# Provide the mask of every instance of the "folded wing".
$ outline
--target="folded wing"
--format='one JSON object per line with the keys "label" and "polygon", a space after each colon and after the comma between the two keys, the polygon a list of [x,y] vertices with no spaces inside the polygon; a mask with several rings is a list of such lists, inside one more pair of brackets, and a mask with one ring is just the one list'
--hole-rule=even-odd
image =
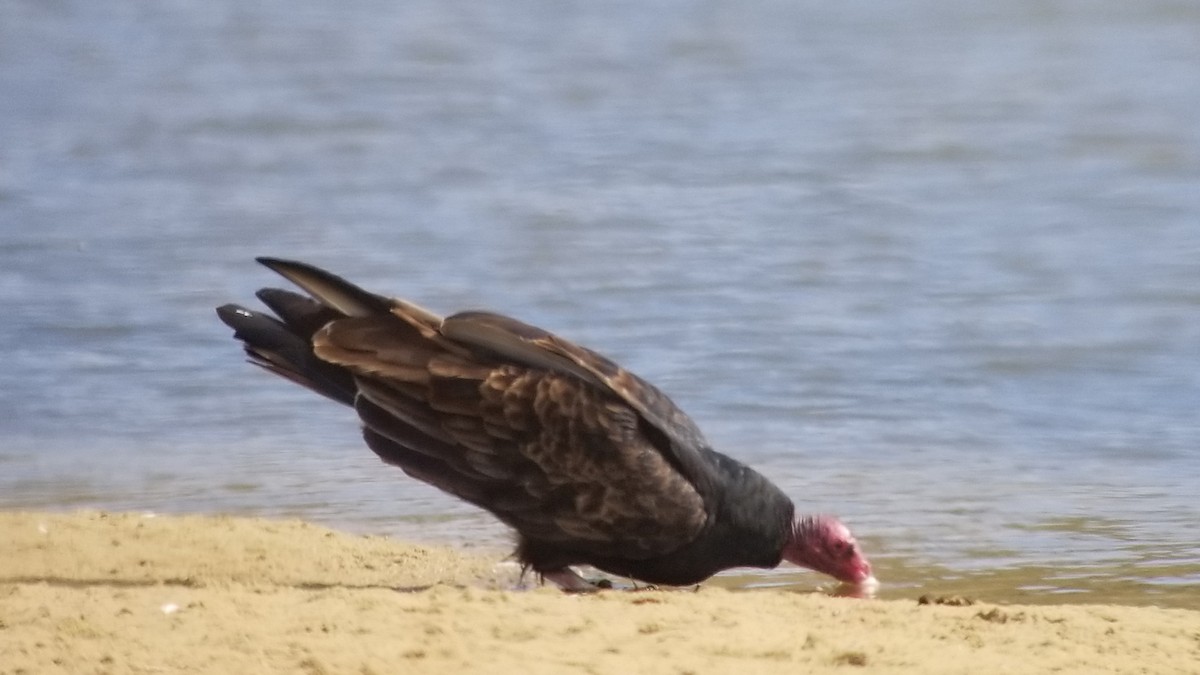
{"label": "folded wing", "polygon": [[363,423],[365,441],[381,458],[413,476],[494,513],[526,538],[575,550],[637,558],[663,554],[687,544],[702,530],[709,516],[708,498],[712,472],[702,436],[693,423],[659,391],[601,356],[540,329],[497,314],[467,311],[444,319],[411,303],[371,294],[323,270],[299,263],[264,258],[262,262],[308,292],[315,300],[284,291],[266,290],[259,294],[282,321],[232,305],[218,311],[244,342],[253,362],[337,400],[354,405]]}

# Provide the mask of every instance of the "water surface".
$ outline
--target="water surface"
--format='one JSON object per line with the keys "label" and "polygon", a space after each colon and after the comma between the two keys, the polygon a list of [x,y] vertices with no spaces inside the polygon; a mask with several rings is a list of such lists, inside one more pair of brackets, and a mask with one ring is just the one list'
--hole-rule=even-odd
{"label": "water surface", "polygon": [[[0,507],[222,512],[301,517],[353,530],[482,546],[504,546],[508,536],[493,520],[383,466],[362,446],[351,413],[247,366],[211,308],[278,282],[250,259],[265,254],[305,259],[444,311],[487,306],[544,326],[614,357],[672,394],[718,447],[769,474],[806,510],[839,513],[866,542],[889,596],[955,592],[1000,601],[1106,601],[1200,607],[1200,125],[1200,13],[1189,2],[994,3],[978,8],[915,0],[865,7],[771,1],[581,5],[356,2],[160,3],[14,0],[0,6],[0,432]],[[813,588],[814,575],[781,572],[736,576],[726,583]]]}

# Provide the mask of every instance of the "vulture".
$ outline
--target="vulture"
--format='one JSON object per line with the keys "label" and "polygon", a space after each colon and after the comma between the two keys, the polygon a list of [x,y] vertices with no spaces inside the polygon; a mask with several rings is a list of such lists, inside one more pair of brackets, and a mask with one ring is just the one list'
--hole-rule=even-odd
{"label": "vulture", "polygon": [[523,567],[567,591],[590,591],[597,587],[571,568],[585,564],[611,574],[657,585],[694,585],[725,569],[740,567],[772,568],[786,561],[855,585],[875,584],[870,565],[848,528],[829,514],[797,516],[792,500],[758,472],[711,448],[694,422],[658,389],[605,357],[544,330],[493,312],[465,311],[443,318],[411,302],[368,292],[338,276],[306,263],[264,257],[257,260],[308,294],[266,287],[256,294],[274,315],[227,303],[216,311],[243,344],[250,362],[356,410],[365,442],[381,459],[413,477],[491,513],[517,533],[516,557]]}

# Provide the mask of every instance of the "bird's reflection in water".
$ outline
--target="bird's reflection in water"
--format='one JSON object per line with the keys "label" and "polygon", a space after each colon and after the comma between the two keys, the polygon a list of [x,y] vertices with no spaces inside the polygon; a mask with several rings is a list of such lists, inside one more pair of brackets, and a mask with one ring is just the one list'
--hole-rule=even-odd
{"label": "bird's reflection in water", "polygon": [[881,584],[872,577],[866,582],[854,584],[850,583],[841,583],[829,590],[826,594],[836,597],[843,597],[863,599],[870,599],[875,597]]}

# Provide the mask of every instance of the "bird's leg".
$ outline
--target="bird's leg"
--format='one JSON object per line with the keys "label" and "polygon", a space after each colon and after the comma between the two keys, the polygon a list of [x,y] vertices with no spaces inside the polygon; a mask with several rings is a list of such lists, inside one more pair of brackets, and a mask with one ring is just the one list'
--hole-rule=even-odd
{"label": "bird's leg", "polygon": [[589,593],[599,591],[601,587],[585,579],[568,566],[556,570],[540,572],[541,579],[554,583],[562,590],[569,593]]}

